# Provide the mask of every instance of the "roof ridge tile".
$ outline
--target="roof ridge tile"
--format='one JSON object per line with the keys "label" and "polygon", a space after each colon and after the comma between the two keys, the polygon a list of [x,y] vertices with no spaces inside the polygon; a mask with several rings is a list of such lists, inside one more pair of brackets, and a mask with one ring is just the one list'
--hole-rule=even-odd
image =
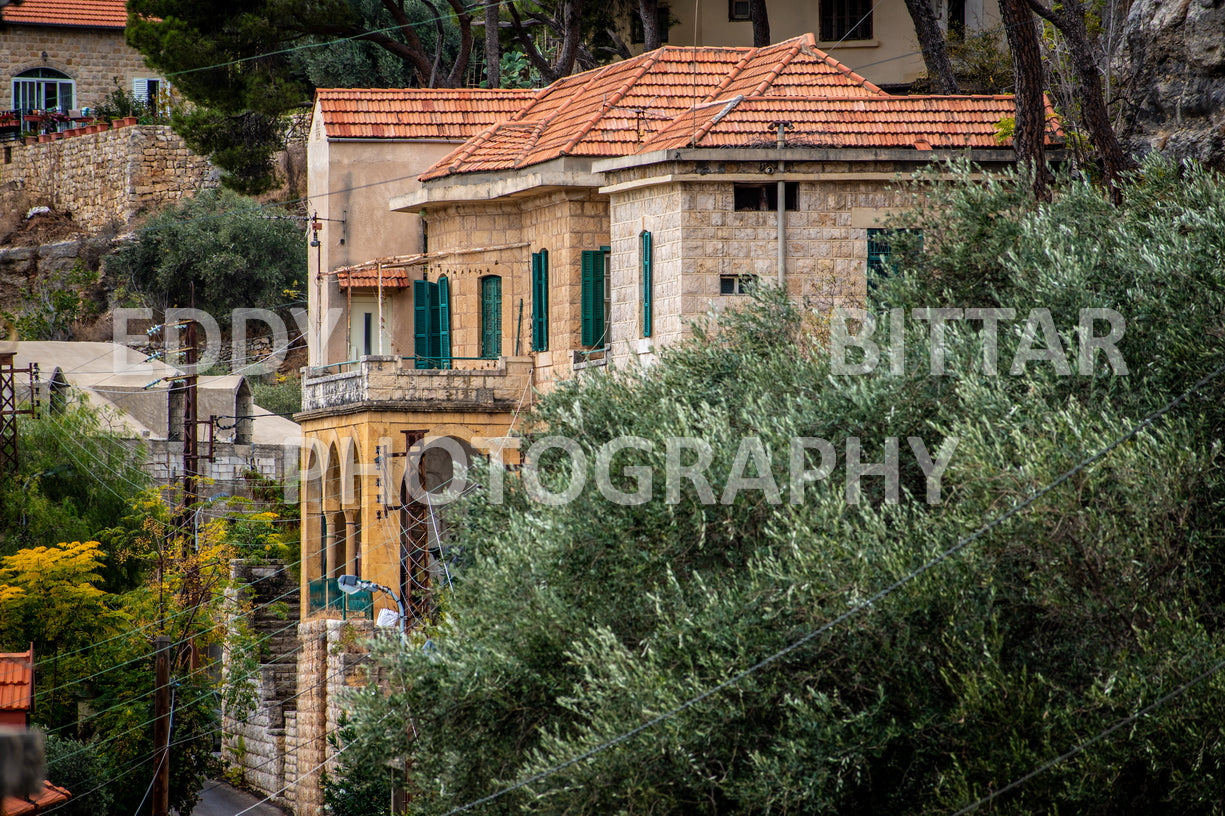
{"label": "roof ridge tile", "polygon": [[559,155],[569,155],[570,151],[589,133],[608,111],[612,110],[646,72],[659,61],[659,48],[642,55],[642,65],[630,74],[617,90],[613,92],[574,134],[559,151]]}

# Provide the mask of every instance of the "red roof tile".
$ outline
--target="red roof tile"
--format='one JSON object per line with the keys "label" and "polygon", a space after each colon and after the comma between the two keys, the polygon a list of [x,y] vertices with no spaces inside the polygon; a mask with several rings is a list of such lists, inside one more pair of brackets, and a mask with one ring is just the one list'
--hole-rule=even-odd
{"label": "red roof tile", "polygon": [[23,798],[9,796],[3,798],[0,812],[6,816],[32,816],[36,814],[48,812],[57,808],[53,807],[71,799],[71,794],[67,789],[54,785],[49,782],[44,782],[44,788],[42,792],[31,797]]}
{"label": "red roof tile", "polygon": [[411,284],[411,280],[406,269],[402,266],[395,266],[384,268],[380,271],[377,265],[368,263],[357,266],[337,270],[337,280],[341,289],[358,288],[378,288],[381,281],[381,286],[386,289],[407,289]]}
{"label": "red roof tile", "polygon": [[30,651],[23,653],[0,653],[0,710],[30,711],[33,703],[33,647]]}
{"label": "red roof tile", "polygon": [[[914,148],[921,150],[960,148],[997,148],[1011,146],[1011,140],[1000,143],[995,136],[999,120],[1016,115],[1012,96],[933,96],[834,98],[823,96],[754,96],[701,106],[673,120],[642,145],[638,153],[686,147],[774,147],[777,137],[776,121],[789,121],[785,142],[792,147]],[[1062,134],[1048,102],[1048,144],[1062,142]]]}
{"label": "red roof tile", "polygon": [[319,89],[317,99],[328,138],[395,139],[429,139],[451,141],[463,141],[482,129],[507,118],[533,97],[536,91],[521,90],[451,89]]}
{"label": "red roof tile", "polygon": [[659,130],[698,102],[728,99],[738,94],[781,96],[818,94],[861,98],[886,95],[879,88],[815,47],[813,35],[807,35],[764,48],[665,47],[621,62],[561,79],[538,93],[512,117],[483,130],[424,174],[422,180],[458,173],[518,169],[568,155],[610,157],[634,153]]}
{"label": "red roof tile", "polygon": [[8,5],[0,9],[0,17],[8,24],[43,25],[122,29],[126,26],[127,14],[124,0],[25,0],[19,5]]}

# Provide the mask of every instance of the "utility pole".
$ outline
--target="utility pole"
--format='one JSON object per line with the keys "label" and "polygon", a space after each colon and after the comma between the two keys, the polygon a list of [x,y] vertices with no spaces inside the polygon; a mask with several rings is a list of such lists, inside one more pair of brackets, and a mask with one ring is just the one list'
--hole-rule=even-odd
{"label": "utility pole", "polygon": [[[38,371],[37,363],[22,369],[15,369],[14,364],[15,352],[3,350],[0,354],[0,476],[15,476],[18,472],[18,443],[16,417],[22,414],[33,415],[38,405],[35,388]],[[28,374],[30,378],[30,407],[18,409],[16,400],[15,379],[16,374]]]}
{"label": "utility pole", "polygon": [[184,475],[183,488],[183,508],[185,513],[189,513],[198,500],[197,485],[199,459],[197,432],[198,420],[198,378],[196,367],[198,362],[197,335],[197,322],[189,319],[185,324],[184,361],[188,374],[184,379],[184,397],[183,471]]}
{"label": "utility pole", "polygon": [[156,675],[154,739],[155,774],[153,782],[153,816],[169,816],[170,750],[170,665],[171,659],[170,648],[171,642],[168,636],[157,636],[156,641],[155,671]]}

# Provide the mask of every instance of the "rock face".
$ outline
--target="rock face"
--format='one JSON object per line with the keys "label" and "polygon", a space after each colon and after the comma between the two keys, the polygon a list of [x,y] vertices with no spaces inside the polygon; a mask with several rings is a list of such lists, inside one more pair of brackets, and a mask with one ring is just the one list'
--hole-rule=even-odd
{"label": "rock face", "polygon": [[1116,64],[1129,108],[1124,111],[1121,136],[1132,151],[1141,155],[1156,149],[1176,159],[1194,159],[1219,169],[1225,169],[1225,0],[1136,0],[1127,18],[1125,44]]}

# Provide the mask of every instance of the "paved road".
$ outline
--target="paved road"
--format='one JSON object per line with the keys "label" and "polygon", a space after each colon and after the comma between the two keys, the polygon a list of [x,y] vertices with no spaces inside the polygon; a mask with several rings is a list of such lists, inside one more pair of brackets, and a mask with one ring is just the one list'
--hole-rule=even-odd
{"label": "paved road", "polygon": [[285,816],[283,811],[267,803],[259,804],[259,798],[247,792],[238,790],[223,782],[212,780],[205,784],[198,803],[190,816],[233,816],[244,812],[246,816]]}

